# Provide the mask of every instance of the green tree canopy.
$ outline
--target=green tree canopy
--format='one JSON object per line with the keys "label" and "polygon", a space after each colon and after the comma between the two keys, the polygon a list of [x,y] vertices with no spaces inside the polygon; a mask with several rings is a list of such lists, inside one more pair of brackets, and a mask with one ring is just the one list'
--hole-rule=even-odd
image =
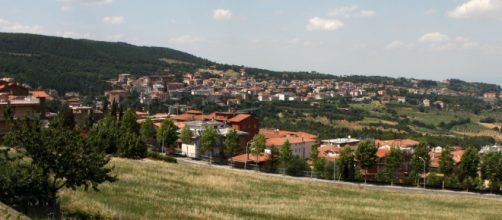
{"label": "green tree canopy", "polygon": [[141,123],[140,134],[144,140],[146,140],[154,137],[156,133],[156,129],[154,124],[152,120],[149,118],[148,118],[146,118],[142,125]]}
{"label": "green tree canopy", "polygon": [[168,148],[175,147],[175,144],[178,138],[177,131],[178,128],[171,119],[165,119],[161,124],[160,128],[157,131],[157,140],[159,144]]}
{"label": "green tree canopy", "polygon": [[477,148],[469,147],[464,151],[464,153],[462,156],[460,165],[459,169],[460,175],[460,179],[463,180],[468,177],[475,178],[478,176],[478,171],[480,160],[480,159]]}
{"label": "green tree canopy", "polygon": [[253,137],[251,146],[250,151],[253,155],[258,155],[264,151],[266,147],[266,141],[265,137],[262,133],[258,133]]}
{"label": "green tree canopy", "polygon": [[[376,159],[377,159],[376,155],[377,149],[372,141],[363,141],[359,143],[355,154],[355,158],[356,158],[358,162],[358,166],[362,169],[368,169],[372,167],[376,164]],[[365,175],[365,183],[366,181],[366,176],[368,175]]]}
{"label": "green tree canopy", "polygon": [[286,139],[286,141],[281,145],[279,153],[279,158],[282,166],[285,170],[288,167],[293,159],[293,153],[292,155],[291,145],[288,139]]}
{"label": "green tree canopy", "polygon": [[392,186],[398,176],[398,172],[400,167],[401,161],[402,153],[400,149],[396,147],[391,147],[390,152],[385,159],[386,165],[386,170],[390,181]]}
{"label": "green tree canopy", "polygon": [[185,126],[181,131],[180,138],[182,142],[182,143],[187,144],[192,144],[193,142],[193,134],[189,127],[187,127]]}
{"label": "green tree canopy", "polygon": [[342,178],[348,180],[353,180],[355,172],[354,167],[354,157],[352,148],[348,146],[342,148],[339,158],[336,160],[338,173],[337,175],[339,179]]}
{"label": "green tree canopy", "polygon": [[233,156],[238,153],[240,152],[239,137],[239,136],[236,130],[232,129],[227,133],[223,144],[224,146],[224,151],[225,155],[229,156]]}
{"label": "green tree canopy", "polygon": [[483,156],[483,158],[482,162],[480,166],[481,176],[483,179],[491,181],[490,182],[490,190],[492,193],[494,189],[497,190],[500,188],[500,182],[502,179],[502,153],[498,152],[490,152]]}
{"label": "green tree canopy", "polygon": [[131,109],[127,109],[120,121],[120,128],[121,132],[131,132],[135,134],[139,134],[140,126],[137,122],[137,120],[135,112]]}

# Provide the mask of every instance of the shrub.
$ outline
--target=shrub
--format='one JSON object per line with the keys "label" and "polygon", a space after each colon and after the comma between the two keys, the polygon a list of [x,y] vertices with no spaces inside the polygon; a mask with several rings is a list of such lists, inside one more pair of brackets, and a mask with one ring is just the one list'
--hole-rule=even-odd
{"label": "shrub", "polygon": [[148,158],[155,160],[163,161],[171,163],[177,163],[177,162],[176,158],[155,152],[149,151],[148,150],[147,157]]}
{"label": "shrub", "polygon": [[290,161],[290,162],[286,168],[286,173],[287,175],[296,176],[304,176],[305,172],[309,170],[309,167],[305,161],[297,157]]}

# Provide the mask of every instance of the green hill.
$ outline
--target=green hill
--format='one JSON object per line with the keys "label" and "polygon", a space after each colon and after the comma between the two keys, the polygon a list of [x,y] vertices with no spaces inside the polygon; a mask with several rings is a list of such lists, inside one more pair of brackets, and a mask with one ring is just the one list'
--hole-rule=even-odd
{"label": "green hill", "polygon": [[429,193],[388,189],[374,189],[369,187],[337,185],[329,183],[305,181],[281,177],[273,177],[253,172],[245,173],[232,170],[183,164],[174,164],[148,160],[131,160],[115,158],[111,162],[119,179],[116,183],[100,185],[101,192],[64,190],[61,194],[61,205],[66,212],[85,214],[100,214],[103,218],[118,219],[320,219],[498,219],[502,213],[500,198],[491,198],[466,195],[455,195],[439,193]]}
{"label": "green hill", "polygon": [[7,76],[14,77],[19,81],[25,82],[32,86],[56,89],[61,92],[74,91],[90,94],[101,94],[107,86],[105,80],[116,77],[120,73],[130,73],[136,75],[141,75],[163,73],[181,73],[185,71],[192,71],[201,66],[212,65],[210,61],[179,51],[167,48],[153,47],[143,47],[122,43],[116,43],[87,40],[78,40],[66,38],[44,36],[40,35],[0,33],[0,76]]}

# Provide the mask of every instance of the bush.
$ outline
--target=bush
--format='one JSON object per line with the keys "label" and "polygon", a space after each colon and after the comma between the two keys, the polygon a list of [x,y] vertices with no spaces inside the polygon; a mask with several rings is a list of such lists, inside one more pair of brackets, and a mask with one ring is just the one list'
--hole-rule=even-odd
{"label": "bush", "polygon": [[496,119],[491,117],[487,117],[482,119],[479,121],[482,123],[495,123],[496,121]]}
{"label": "bush", "polygon": [[445,186],[446,188],[457,189],[462,189],[462,184],[458,178],[457,176],[447,176],[445,180]]}
{"label": "bush", "polygon": [[163,161],[171,163],[177,163],[177,162],[176,158],[155,152],[149,151],[148,150],[147,157],[148,158],[155,160]]}
{"label": "bush", "polygon": [[443,177],[440,176],[435,173],[429,173],[431,174],[426,177],[427,186],[435,188],[441,187],[442,183]]}
{"label": "bush", "polygon": [[384,170],[379,170],[376,175],[376,181],[384,183],[386,183],[390,182],[388,176],[387,172],[383,171]]}
{"label": "bush", "polygon": [[288,165],[286,169],[286,173],[287,175],[296,176],[304,176],[305,172],[309,170],[309,167],[307,163],[303,160],[297,157],[298,158],[294,158]]}

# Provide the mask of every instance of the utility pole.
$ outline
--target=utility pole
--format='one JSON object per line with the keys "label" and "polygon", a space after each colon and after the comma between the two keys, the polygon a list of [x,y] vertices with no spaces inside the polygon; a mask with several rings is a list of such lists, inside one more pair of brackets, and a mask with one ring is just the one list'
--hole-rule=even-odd
{"label": "utility pole", "polygon": [[334,181],[336,181],[336,155],[335,153],[334,160]]}
{"label": "utility pole", "polygon": [[418,158],[423,161],[424,165],[423,173],[424,185],[423,187],[425,190],[426,186],[426,163],[425,159],[424,159],[421,157]]}
{"label": "utility pole", "polygon": [[246,155],[245,160],[244,169],[247,169],[247,161],[249,157],[248,150],[249,145],[251,141],[248,141],[246,144]]}

